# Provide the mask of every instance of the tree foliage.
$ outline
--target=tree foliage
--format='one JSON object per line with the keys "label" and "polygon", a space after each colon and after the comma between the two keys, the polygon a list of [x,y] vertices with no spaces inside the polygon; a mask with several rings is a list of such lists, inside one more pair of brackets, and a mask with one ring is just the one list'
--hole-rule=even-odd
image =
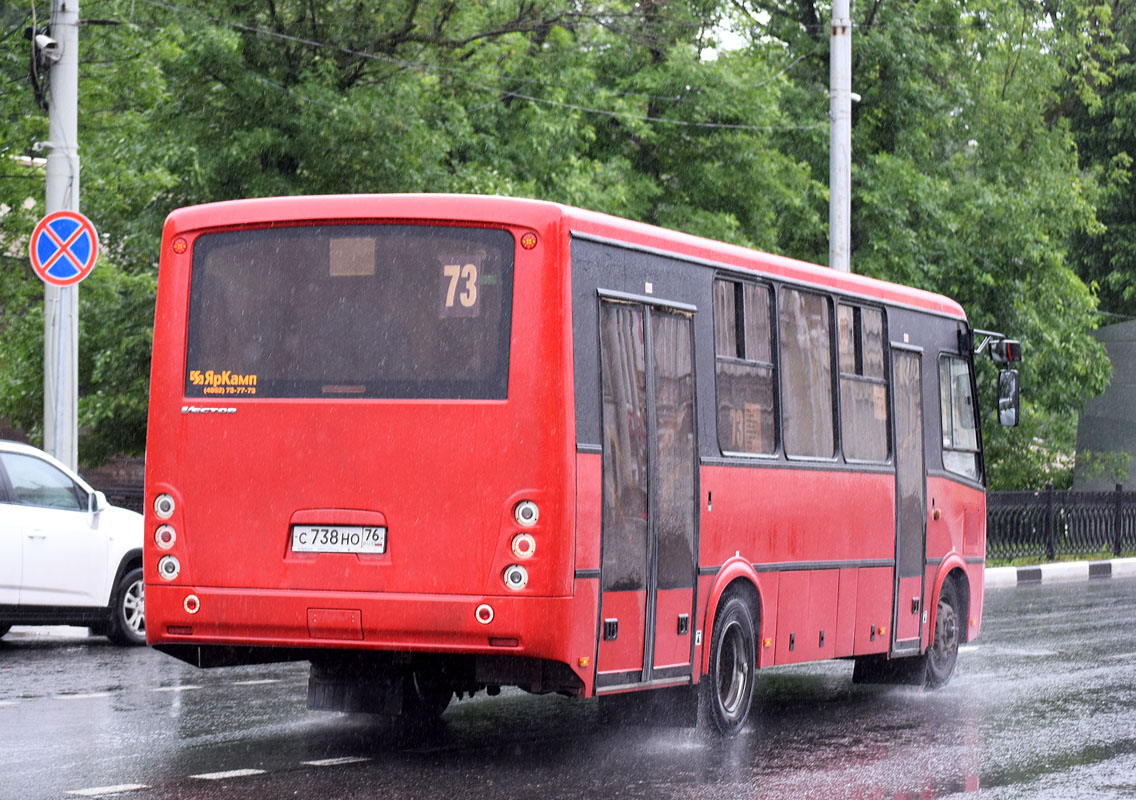
{"label": "tree foliage", "polygon": [[[492,0],[482,3],[430,0],[84,0],[83,16],[123,23],[82,28],[81,142],[84,211],[98,222],[106,250],[95,276],[82,286],[81,403],[84,460],[143,447],[149,334],[160,221],[174,207],[213,200],[281,194],[410,191],[501,193],[565,202],[823,263],[827,256],[828,96],[828,7],[809,0]],[[1110,7],[1063,0],[1009,3],[998,0],[872,0],[854,7],[854,88],[861,96],[853,118],[853,270],[955,296],[978,327],[999,329],[1026,340],[1024,426],[1010,433],[986,424],[993,485],[1031,485],[1068,471],[1076,412],[1107,380],[1107,361],[1089,334],[1097,322],[1092,281],[1124,283],[1083,268],[1094,246],[1115,254],[1110,270],[1124,272],[1123,221],[1128,148],[1131,82],[1124,41],[1131,23],[1113,18]],[[41,411],[42,294],[18,253],[42,207],[41,174],[0,178],[0,236],[10,254],[0,270],[0,415],[35,433]],[[0,153],[26,155],[31,142],[46,139],[46,119],[27,84],[26,11],[0,10],[0,35],[22,46],[0,49],[0,68],[9,90],[0,95]],[[983,391],[992,392],[993,373],[984,366]]]}

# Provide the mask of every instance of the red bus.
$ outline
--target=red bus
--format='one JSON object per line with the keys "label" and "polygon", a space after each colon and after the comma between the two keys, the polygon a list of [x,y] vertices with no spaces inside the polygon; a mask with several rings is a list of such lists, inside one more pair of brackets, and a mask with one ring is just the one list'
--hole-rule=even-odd
{"label": "red bus", "polygon": [[[652,688],[640,697],[696,698],[725,734],[745,724],[757,668],[831,658],[855,659],[854,678],[942,685],[952,676],[958,647],[980,633],[985,545],[984,469],[973,366],[975,337],[959,304],[941,296],[562,205],[501,197],[382,195],[256,199],[191,207],[172,212],[164,227],[156,312],[146,470],[146,630],[150,645],[200,667],[310,660],[309,706],[432,718],[454,697],[504,686],[604,699]],[[1016,414],[1016,381],[1009,381],[1003,413]]]}

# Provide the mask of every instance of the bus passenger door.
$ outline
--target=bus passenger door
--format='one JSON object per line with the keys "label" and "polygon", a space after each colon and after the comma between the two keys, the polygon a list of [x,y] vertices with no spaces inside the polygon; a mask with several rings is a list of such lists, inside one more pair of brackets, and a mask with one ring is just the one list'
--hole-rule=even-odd
{"label": "bus passenger door", "polygon": [[921,363],[921,353],[903,349],[893,344],[893,368],[894,372],[896,487],[897,504],[896,517],[895,602],[893,617],[891,647],[893,655],[917,654],[920,650],[921,616],[926,604],[923,589],[927,521]]}
{"label": "bus passenger door", "polygon": [[697,500],[692,327],[689,310],[603,299],[600,310],[600,348],[602,377],[603,477],[601,603],[597,665],[597,691],[650,683],[682,683],[692,676],[696,504]]}

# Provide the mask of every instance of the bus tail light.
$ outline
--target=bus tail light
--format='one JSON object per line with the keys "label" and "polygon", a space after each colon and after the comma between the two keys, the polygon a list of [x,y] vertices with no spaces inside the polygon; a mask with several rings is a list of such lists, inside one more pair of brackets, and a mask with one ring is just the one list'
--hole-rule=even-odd
{"label": "bus tail light", "polygon": [[539,518],[539,508],[533,501],[525,500],[517,504],[514,510],[514,516],[518,524],[524,527],[531,527],[535,525]]}
{"label": "bus tail light", "polygon": [[175,508],[175,501],[171,495],[162,493],[156,497],[154,503],[154,510],[156,515],[161,519],[168,519],[173,515]]}
{"label": "bus tail light", "polygon": [[507,567],[503,574],[503,580],[507,588],[516,591],[523,589],[527,585],[528,579],[528,574],[526,569],[520,565],[514,564]]}
{"label": "bus tail light", "polygon": [[158,571],[161,578],[168,581],[176,579],[180,573],[180,561],[174,556],[168,555],[161,558],[158,563]]}
{"label": "bus tail light", "polygon": [[195,594],[187,595],[183,603],[184,610],[191,615],[197,614],[200,609],[200,599]]}
{"label": "bus tail light", "polygon": [[484,625],[490,624],[494,617],[494,609],[489,605],[482,602],[475,610],[475,617],[478,622]]}
{"label": "bus tail light", "polygon": [[535,552],[536,542],[533,536],[527,533],[519,533],[513,539],[511,545],[512,552],[518,559],[527,559],[532,557]]}
{"label": "bus tail light", "polygon": [[175,529],[170,525],[166,524],[159,527],[155,532],[155,542],[158,548],[165,550],[170,550],[176,542],[177,537]]}

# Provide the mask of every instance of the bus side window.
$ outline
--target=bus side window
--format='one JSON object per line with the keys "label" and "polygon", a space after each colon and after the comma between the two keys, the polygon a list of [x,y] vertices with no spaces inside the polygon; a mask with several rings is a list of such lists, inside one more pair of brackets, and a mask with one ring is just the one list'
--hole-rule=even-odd
{"label": "bus side window", "polygon": [[835,449],[830,331],[832,326],[832,307],[828,298],[816,293],[784,288],[779,296],[779,328],[780,332],[783,440],[786,453],[791,456],[830,458],[834,456]]}
{"label": "bus side window", "polygon": [[887,386],[884,353],[883,317],[881,310],[843,304],[838,305],[838,332],[843,449],[845,457],[852,460],[875,461],[886,461],[889,456]]}
{"label": "bus side window", "polygon": [[776,451],[776,430],[774,412],[774,368],[772,362],[771,289],[764,285],[719,279],[714,282],[714,317],[715,335],[718,439],[722,452],[772,454]]}
{"label": "bus side window", "polygon": [[969,364],[965,359],[955,356],[944,355],[940,358],[939,371],[942,430],[942,456],[944,469],[974,480],[979,480],[977,432],[974,402]]}

